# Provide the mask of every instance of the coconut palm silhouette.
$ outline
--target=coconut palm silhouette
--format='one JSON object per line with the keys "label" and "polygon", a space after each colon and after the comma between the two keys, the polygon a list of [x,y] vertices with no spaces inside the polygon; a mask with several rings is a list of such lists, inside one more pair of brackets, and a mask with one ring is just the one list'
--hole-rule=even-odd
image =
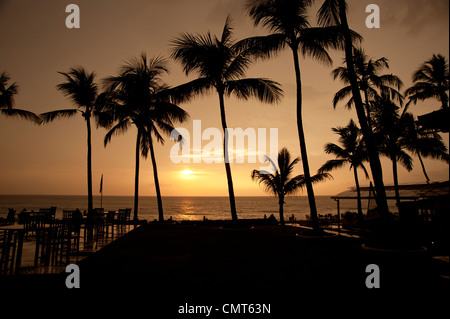
{"label": "coconut palm silhouette", "polygon": [[93,212],[92,171],[92,152],[91,137],[92,135],[91,120],[93,118],[98,96],[98,87],[94,80],[95,76],[95,72],[89,73],[83,67],[78,66],[70,69],[68,73],[59,72],[59,74],[63,75],[66,81],[58,85],[57,84],[57,89],[72,100],[76,107],[72,109],[66,109],[53,111],[41,114],[41,116],[43,123],[48,123],[57,119],[73,117],[80,112],[86,122],[87,132],[87,173],[88,195],[88,212]]}
{"label": "coconut palm silhouette", "polygon": [[253,46],[252,40],[246,39],[237,42],[232,39],[232,20],[228,16],[221,37],[214,36],[209,32],[205,35],[182,34],[172,41],[172,58],[182,63],[185,74],[197,73],[199,78],[181,86],[180,90],[191,96],[203,94],[213,90],[218,94],[222,126],[224,133],[224,157],[232,221],[238,220],[236,209],[234,190],[228,150],[228,127],[225,109],[225,97],[234,96],[242,100],[247,100],[251,97],[257,97],[261,102],[270,103],[278,103],[282,97],[282,91],[278,83],[264,78],[245,78],[245,72],[260,54],[259,50]]}
{"label": "coconut palm silhouette", "polygon": [[332,61],[326,50],[328,48],[337,48],[342,46],[342,33],[340,29],[333,26],[322,28],[311,27],[307,14],[312,1],[268,0],[251,0],[247,2],[248,14],[253,19],[255,26],[261,25],[269,29],[271,34],[265,37],[259,39],[261,52],[266,52],[266,56],[269,57],[273,54],[282,50],[287,46],[291,49],[293,56],[296,80],[297,96],[296,108],[297,114],[297,125],[303,169],[304,172],[313,228],[317,231],[319,230],[317,211],[306,145],[306,139],[303,124],[303,114],[302,83],[300,63],[300,53],[304,56],[309,56],[323,63],[331,65]]}
{"label": "coconut palm silhouette", "polygon": [[449,98],[448,93],[450,85],[449,82],[449,65],[447,60],[443,55],[437,54],[439,55],[433,55],[433,57],[420,66],[413,76],[414,85],[404,93],[409,97],[410,102],[416,104],[418,100],[423,101],[432,98],[438,99],[441,103],[441,109],[449,109]]}
{"label": "coconut palm silhouette", "polygon": [[339,127],[331,129],[333,132],[339,135],[339,141],[340,145],[329,143],[325,146],[325,152],[336,156],[336,159],[327,161],[319,170],[319,173],[329,172],[345,165],[350,165],[350,167],[353,171],[357,195],[357,203],[359,219],[361,222],[363,215],[361,201],[361,196],[360,185],[358,175],[358,169],[362,169],[364,172],[366,177],[370,178],[363,162],[367,161],[367,154],[364,143],[361,137],[362,134],[359,128],[352,119],[346,127]]}
{"label": "coconut palm silhouette", "polygon": [[[355,64],[359,87],[364,96],[364,105],[366,109],[366,115],[370,129],[372,130],[370,102],[384,95],[388,95],[396,102],[403,103],[404,96],[398,91],[403,88],[403,83],[400,78],[392,74],[386,74],[380,75],[381,70],[385,68],[389,68],[389,62],[387,58],[383,57],[375,60],[366,55],[362,48],[354,48],[354,54]],[[336,109],[337,104],[345,99],[350,98],[346,104],[346,108],[352,108],[354,104],[348,71],[347,67],[339,67],[333,70],[332,74],[335,80],[340,79],[342,83],[349,84],[337,92],[333,100],[333,105]]]}
{"label": "coconut palm silhouette", "polygon": [[15,82],[11,84],[7,84],[10,80],[9,75],[5,72],[0,73],[0,113],[5,116],[10,117],[14,117],[29,120],[37,124],[41,123],[41,118],[34,113],[26,110],[20,109],[15,108],[15,97],[19,92],[18,86]]}
{"label": "coconut palm silhouette", "polygon": [[368,154],[372,176],[377,196],[376,197],[377,209],[384,220],[388,217],[389,209],[388,209],[386,193],[384,184],[382,167],[376,141],[374,135],[371,130],[369,124],[361,94],[356,71],[354,52],[355,41],[348,23],[347,12],[348,7],[346,0],[325,0],[318,12],[318,20],[320,25],[325,26],[329,26],[333,25],[339,27],[342,31],[344,35],[344,45],[345,59],[347,67],[348,77],[352,91],[353,99],[361,130],[363,134]]}
{"label": "coconut palm silhouette", "polygon": [[134,125],[137,129],[136,148],[134,211],[134,220],[138,220],[139,182],[140,156],[147,158],[149,153],[151,157],[158,205],[158,221],[164,221],[163,206],[154,147],[154,138],[159,143],[164,144],[163,134],[170,135],[174,129],[174,123],[184,122],[190,116],[181,108],[172,102],[172,89],[163,82],[161,76],[169,72],[166,60],[160,57],[149,58],[143,53],[139,58],[131,60],[123,66],[118,76],[109,77],[105,79],[106,90],[103,96],[103,107],[100,113],[101,125],[110,129],[104,139],[105,148],[111,141],[112,137],[127,132],[130,127]]}
{"label": "coconut palm silhouette", "polygon": [[[284,211],[285,197],[291,195],[295,194],[306,187],[306,180],[304,175],[291,176],[296,165],[300,162],[299,156],[291,161],[292,157],[287,148],[283,148],[278,154],[278,165],[275,164],[273,160],[266,156],[267,161],[270,161],[273,171],[274,172],[254,170],[251,175],[252,180],[255,181],[264,186],[266,191],[278,197],[279,203],[280,225],[285,228]],[[321,172],[311,178],[312,182],[315,183],[319,182],[331,177],[328,173]]]}

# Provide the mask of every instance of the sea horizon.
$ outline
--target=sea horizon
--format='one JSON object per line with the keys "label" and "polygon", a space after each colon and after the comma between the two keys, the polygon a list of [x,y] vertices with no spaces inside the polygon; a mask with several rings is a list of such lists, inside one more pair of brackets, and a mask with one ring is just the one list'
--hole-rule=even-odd
{"label": "sea horizon", "polygon": [[[87,195],[75,195],[71,194],[69,195],[47,194],[0,194],[0,196],[66,196],[87,197]],[[163,198],[172,197],[176,198],[177,197],[210,197],[208,198],[215,197],[224,197],[228,198],[228,195],[206,195],[202,196],[198,195],[168,195],[166,196],[162,196]],[[265,197],[274,198],[274,195],[238,195],[234,197]],[[134,195],[104,195],[103,194],[103,198],[108,197],[134,197]],[[139,198],[146,197],[152,197],[156,198],[156,195],[139,195]],[[317,195],[314,197],[331,197],[335,195]],[[292,197],[307,197],[307,195],[297,195]],[[93,197],[98,197],[99,199],[102,195],[93,195]]]}
{"label": "sea horizon", "polygon": [[[164,219],[183,220],[201,220],[205,218],[213,220],[231,218],[229,200],[228,196],[163,196]],[[72,210],[79,209],[84,212],[87,208],[87,195],[0,195],[0,217],[6,217],[9,208],[15,209],[17,213],[23,210],[37,210],[57,206],[56,218],[61,218],[63,210]],[[254,219],[268,217],[272,214],[279,219],[279,208],[278,199],[273,196],[236,196],[236,205],[238,217],[244,219]],[[134,196],[119,196],[113,195],[103,196],[93,195],[94,208],[102,208],[106,211],[114,211],[125,208],[131,208],[134,215]],[[308,196],[290,196],[285,199],[284,214],[286,219],[293,217],[297,220],[305,219],[310,213]],[[150,221],[158,219],[158,210],[156,196],[139,196],[138,218]],[[318,214],[337,214],[337,203],[329,196],[315,196]],[[357,200],[347,200],[340,203],[340,213],[342,214],[348,211],[357,212]],[[363,210],[367,210],[368,204],[367,200],[363,200]]]}

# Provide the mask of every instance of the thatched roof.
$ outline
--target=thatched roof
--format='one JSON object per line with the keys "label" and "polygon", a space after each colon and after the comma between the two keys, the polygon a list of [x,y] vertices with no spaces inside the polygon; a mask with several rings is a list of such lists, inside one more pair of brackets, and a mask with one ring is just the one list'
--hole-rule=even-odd
{"label": "thatched roof", "polygon": [[434,129],[442,132],[449,133],[450,127],[450,111],[447,107],[447,109],[443,109],[427,114],[418,117],[418,121],[421,126],[425,128]]}
{"label": "thatched roof", "polygon": [[[449,181],[444,182],[440,182],[427,184],[405,185],[399,185],[400,198],[404,200],[416,200],[449,195]],[[351,188],[347,190],[332,197],[332,199],[356,199],[357,195],[356,188]],[[361,198],[364,199],[374,198],[373,192],[370,192],[370,187],[361,187]],[[388,199],[395,199],[395,193],[394,186],[385,186],[386,194]]]}

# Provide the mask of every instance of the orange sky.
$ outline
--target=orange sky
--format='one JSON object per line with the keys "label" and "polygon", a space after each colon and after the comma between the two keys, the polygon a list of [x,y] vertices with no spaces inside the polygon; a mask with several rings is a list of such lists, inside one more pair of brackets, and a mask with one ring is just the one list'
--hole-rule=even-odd
{"label": "orange sky", "polygon": [[[64,79],[57,72],[79,65],[97,73],[97,80],[116,74],[122,62],[145,52],[150,56],[169,56],[169,40],[182,32],[205,33],[209,30],[215,34],[221,33],[227,14],[234,18],[235,38],[267,34],[264,30],[254,28],[242,7],[244,0],[183,0],[149,1],[142,0],[28,1],[22,0],[0,1],[0,29],[2,33],[2,44],[0,48],[0,71],[7,71],[20,88],[20,93],[16,98],[16,107],[39,113],[72,107],[72,103],[54,88]],[[84,120],[80,116],[39,127],[22,120],[0,118],[0,194],[42,194],[79,195],[86,194],[86,130]],[[350,26],[364,36],[364,49],[373,58],[387,57],[392,65],[389,72],[398,75],[404,82],[406,88],[411,86],[411,75],[419,65],[437,52],[449,57],[449,0],[391,0],[364,1],[348,0]],[[279,128],[279,148],[286,146],[296,157],[300,154],[295,117],[295,82],[291,52],[285,51],[273,60],[256,64],[247,72],[249,77],[268,77],[281,83],[285,92],[285,98],[278,106],[262,105],[256,100],[244,102],[231,99],[226,101],[227,119],[229,127],[254,128]],[[301,61],[304,90],[304,118],[311,170],[315,171],[326,161],[333,158],[323,153],[324,144],[338,140],[331,131],[331,127],[344,126],[357,115],[341,106],[334,110],[331,103],[333,95],[343,86],[330,77],[331,69],[308,58]],[[227,196],[227,191],[224,164],[175,164],[170,161],[169,154],[173,143],[167,139],[166,145],[156,148],[162,196]],[[103,148],[104,129],[93,129],[93,167],[94,195],[98,194],[100,178],[104,173],[104,195],[132,195],[134,184],[134,152],[136,132],[133,128],[125,135],[114,138],[107,148]],[[221,127],[217,95],[211,95],[180,106],[190,113],[191,120],[182,126],[192,131],[192,120],[202,120],[202,127]],[[258,164],[231,164],[236,196],[262,196],[265,192],[250,179],[250,173]],[[332,195],[354,185],[353,175],[347,168],[333,172],[334,180],[314,186],[316,195]],[[140,195],[145,196],[155,195],[151,161],[141,161]],[[71,3],[77,3],[81,10],[81,28],[69,30],[65,26],[65,6]],[[369,30],[365,26],[365,7],[371,3],[379,4],[381,11],[381,28]],[[430,178],[435,181],[448,180],[449,167],[446,163],[425,160]],[[400,168],[400,183],[425,182],[419,163],[415,159],[415,167],[411,174]],[[167,84],[178,85],[188,81],[178,64],[170,62],[171,74],[165,77]],[[440,108],[438,102],[430,101],[411,107],[411,113],[421,115]],[[392,183],[391,163],[383,158],[385,184]],[[341,65],[344,53],[332,52],[335,67]],[[317,10],[313,9],[310,14],[314,23]],[[296,174],[303,173],[299,164]],[[448,146],[448,134],[443,135]],[[189,169],[192,174],[182,174]]]}

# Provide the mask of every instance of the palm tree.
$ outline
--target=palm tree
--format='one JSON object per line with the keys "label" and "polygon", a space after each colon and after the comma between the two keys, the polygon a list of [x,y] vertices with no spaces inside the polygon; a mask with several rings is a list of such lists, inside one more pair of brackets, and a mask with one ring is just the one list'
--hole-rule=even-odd
{"label": "palm tree", "polygon": [[17,117],[32,121],[39,125],[41,122],[41,118],[32,112],[20,109],[14,108],[15,101],[15,97],[18,93],[18,85],[15,83],[8,85],[10,78],[6,72],[2,72],[0,75],[0,114],[10,117]]}
{"label": "palm tree", "polygon": [[151,157],[158,205],[158,217],[160,222],[164,221],[163,207],[154,148],[154,139],[164,145],[164,139],[161,132],[169,136],[174,129],[174,122],[183,122],[188,118],[188,114],[178,106],[172,103],[171,98],[172,90],[162,81],[161,76],[169,71],[166,65],[167,61],[159,57],[150,60],[143,53],[140,58],[132,60],[123,66],[119,75],[115,77],[110,77],[104,80],[106,87],[106,92],[103,99],[103,107],[99,115],[100,125],[110,129],[104,139],[105,148],[114,135],[124,134],[133,124],[137,129],[135,179],[134,214],[134,220],[138,219],[139,178],[140,156],[147,158],[149,153]]}
{"label": "palm tree", "polygon": [[368,154],[373,180],[375,185],[377,208],[383,219],[387,217],[389,212],[387,202],[386,193],[384,185],[382,167],[376,142],[373,134],[369,126],[368,121],[360,91],[358,81],[358,77],[356,71],[354,54],[354,42],[352,38],[352,33],[349,26],[347,16],[347,4],[345,0],[325,0],[318,13],[319,24],[325,26],[336,25],[344,32],[345,44],[344,49],[349,81],[352,89],[352,93],[356,111]]}
{"label": "palm tree", "polygon": [[414,85],[406,91],[405,95],[409,96],[410,104],[412,101],[415,105],[419,99],[423,101],[427,99],[434,98],[440,100],[442,109],[449,109],[449,98],[448,94],[449,88],[449,65],[447,59],[443,56],[439,54],[437,55],[434,54],[432,58],[424,63],[413,75],[413,79]]}
{"label": "palm tree", "polygon": [[[286,196],[295,194],[306,186],[305,175],[298,175],[294,177],[291,177],[295,166],[301,159],[298,157],[291,161],[291,153],[284,147],[278,154],[278,166],[268,157],[265,158],[272,164],[273,172],[254,170],[251,175],[252,180],[264,185],[267,192],[269,192],[278,197],[279,205],[280,223],[283,228],[285,227],[284,215],[283,210]],[[330,177],[330,175],[326,173],[320,173],[312,177],[312,182],[314,183],[322,181],[325,179]]]}
{"label": "palm tree", "polygon": [[399,207],[400,203],[399,185],[398,178],[398,162],[410,172],[413,168],[413,161],[411,156],[406,152],[408,148],[408,123],[412,114],[404,112],[400,115],[400,107],[396,105],[394,101],[386,97],[374,103],[374,129],[380,152],[391,160],[392,162],[394,185],[397,206]]}
{"label": "palm tree", "polygon": [[299,51],[304,56],[310,56],[323,63],[331,65],[332,61],[326,50],[327,47],[337,48],[341,46],[342,40],[342,34],[339,29],[334,27],[318,28],[311,27],[307,15],[307,10],[313,1],[309,0],[248,0],[247,4],[249,16],[253,19],[255,26],[262,25],[270,30],[271,34],[260,41],[262,46],[267,52],[268,57],[271,52],[277,52],[283,49],[287,46],[292,50],[295,70],[297,91],[297,103],[296,107],[297,115],[297,125],[301,155],[311,215],[312,224],[315,231],[319,230],[317,211],[308,158],[307,154],[306,141],[303,125],[303,118],[302,83],[299,56]]}
{"label": "palm tree", "polygon": [[57,84],[57,89],[72,100],[76,107],[73,109],[66,109],[53,111],[41,114],[41,117],[44,123],[48,123],[60,118],[68,118],[80,113],[86,122],[87,130],[87,172],[88,194],[88,212],[93,212],[92,173],[92,166],[91,127],[91,119],[94,115],[98,93],[98,87],[94,80],[95,76],[95,72],[89,73],[83,68],[79,66],[70,69],[68,73],[58,72],[58,73],[64,76],[66,81],[58,85]]}
{"label": "palm tree", "polygon": [[406,130],[405,138],[406,149],[418,158],[427,183],[431,181],[427,173],[423,159],[424,158],[430,158],[447,162],[449,162],[448,150],[443,141],[442,137],[434,130],[421,127],[410,113],[405,120]]}
{"label": "palm tree", "polygon": [[369,178],[368,173],[363,163],[367,160],[367,154],[364,143],[361,137],[362,134],[358,126],[357,126],[352,119],[346,127],[340,127],[334,128],[331,130],[340,136],[339,141],[342,146],[330,143],[325,146],[325,152],[328,154],[332,154],[336,156],[336,159],[327,161],[318,171],[320,173],[329,172],[335,169],[340,168],[349,163],[351,169],[353,169],[357,194],[357,200],[359,220],[361,221],[363,215],[362,210],[360,186],[358,176],[358,170],[359,168],[363,170],[367,178]]}
{"label": "palm tree", "polygon": [[278,83],[264,78],[244,78],[246,70],[259,55],[259,51],[252,46],[252,42],[246,39],[237,42],[232,39],[231,17],[227,17],[221,38],[213,36],[209,32],[205,35],[182,34],[172,41],[172,58],[182,63],[185,74],[197,73],[199,78],[179,87],[179,89],[189,95],[203,94],[214,89],[218,93],[222,127],[224,132],[224,159],[227,178],[232,221],[237,221],[237,217],[233,184],[228,151],[228,128],[225,109],[225,97],[235,96],[239,99],[246,100],[252,97],[258,98],[261,102],[270,103],[278,103],[282,97],[282,91]]}
{"label": "palm tree", "polygon": [[[403,83],[397,76],[390,74],[378,75],[383,68],[389,68],[389,62],[387,58],[383,57],[376,60],[372,59],[367,56],[362,48],[354,48],[355,69],[358,79],[358,83],[360,90],[364,95],[364,105],[366,109],[366,114],[368,121],[369,127],[372,128],[371,118],[370,101],[382,95],[389,95],[393,99],[403,104],[403,97],[399,91],[402,87]],[[332,71],[332,74],[335,80],[339,78],[344,83],[348,85],[336,93],[333,102],[333,106],[336,107],[339,102],[350,97],[346,105],[350,109],[354,104],[354,100],[352,96],[352,88],[350,84],[348,69],[345,67],[339,67]]]}

